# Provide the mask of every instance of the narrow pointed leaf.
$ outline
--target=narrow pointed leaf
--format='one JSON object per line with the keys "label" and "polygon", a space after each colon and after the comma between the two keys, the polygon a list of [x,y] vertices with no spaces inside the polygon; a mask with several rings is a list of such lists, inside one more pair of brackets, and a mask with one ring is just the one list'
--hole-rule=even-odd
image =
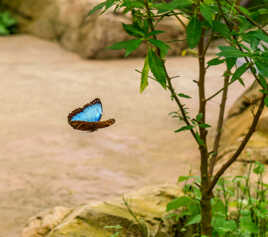
{"label": "narrow pointed leaf", "polygon": [[265,63],[259,60],[255,60],[255,62],[256,66],[260,73],[263,77],[268,77],[268,67],[267,63]]}
{"label": "narrow pointed leaf", "polygon": [[223,59],[215,58],[213,59],[211,59],[211,60],[207,62],[208,66],[218,65],[224,63],[224,60]]}
{"label": "narrow pointed leaf", "polygon": [[142,93],[148,85],[148,81],[149,69],[148,54],[145,59],[143,68],[142,73],[141,81],[140,86],[140,93]]}
{"label": "narrow pointed leaf", "polygon": [[197,141],[200,146],[204,146],[205,145],[204,141],[203,141],[198,133],[195,133],[195,136]]}
{"label": "narrow pointed leaf", "polygon": [[153,31],[149,32],[151,33],[146,34],[146,37],[150,37],[151,36],[160,34],[165,33],[165,31],[157,30]]}
{"label": "narrow pointed leaf", "polygon": [[197,114],[196,119],[199,123],[203,117],[203,115],[204,114],[201,113]]}
{"label": "narrow pointed leaf", "polygon": [[142,42],[142,40],[138,39],[136,40],[132,40],[131,42],[126,49],[125,56],[126,57],[128,56],[140,46]]}
{"label": "narrow pointed leaf", "polygon": [[237,59],[236,57],[229,57],[231,58],[226,58],[225,61],[226,61],[227,69],[230,71],[236,63]]}
{"label": "narrow pointed leaf", "polygon": [[103,2],[97,5],[91,10],[89,11],[88,15],[91,15],[97,11],[103,8],[104,6],[105,8],[106,2],[106,1]]}
{"label": "narrow pointed leaf", "polygon": [[227,26],[220,21],[213,21],[213,31],[217,32],[218,33],[225,38],[229,39],[231,36],[231,34]]}
{"label": "narrow pointed leaf", "polygon": [[219,46],[218,48],[222,51],[216,54],[219,56],[222,56],[226,58],[232,57],[236,58],[239,57],[243,57],[248,56],[248,54],[244,52],[243,52],[236,48],[231,46]]}
{"label": "narrow pointed leaf", "polygon": [[165,57],[167,54],[170,47],[162,41],[161,40],[149,39],[149,42],[155,46],[160,49],[161,55],[161,57]]}
{"label": "narrow pointed leaf", "polygon": [[179,97],[188,98],[193,98],[191,96],[181,93],[178,94]]}
{"label": "narrow pointed leaf", "polygon": [[190,125],[186,125],[188,126],[184,126],[180,128],[179,129],[174,131],[176,133],[187,130],[190,130],[194,127]]}
{"label": "narrow pointed leaf", "polygon": [[145,34],[141,28],[134,24],[125,24],[123,23],[122,25],[125,31],[130,35],[137,37],[144,37]]}
{"label": "narrow pointed leaf", "polygon": [[212,127],[210,125],[205,123],[198,124],[198,126],[202,128],[207,128]]}
{"label": "narrow pointed leaf", "polygon": [[240,80],[239,81],[243,86],[245,86],[244,82],[242,81],[241,77],[247,70],[249,65],[247,64],[249,63],[244,63],[243,65],[237,68],[233,75],[231,79],[231,83],[232,82],[236,80]]}
{"label": "narrow pointed leaf", "polygon": [[154,53],[152,49],[151,48],[148,52],[148,60],[151,72],[152,72],[157,81],[161,84],[164,89],[166,89],[166,75],[163,63],[161,59]]}
{"label": "narrow pointed leaf", "polygon": [[209,23],[211,25],[213,24],[214,16],[215,18],[215,13],[213,9],[208,5],[204,3],[201,3],[200,8],[201,13],[202,15]]}
{"label": "narrow pointed leaf", "polygon": [[186,28],[187,42],[189,47],[192,48],[196,47],[200,40],[201,35],[202,31],[201,23],[200,22],[197,18],[198,17],[193,17],[190,21]]}
{"label": "narrow pointed leaf", "polygon": [[126,51],[125,56],[127,56],[138,48],[142,42],[142,40],[138,39],[135,39],[126,41],[118,42],[107,48],[114,50],[116,50],[125,49]]}

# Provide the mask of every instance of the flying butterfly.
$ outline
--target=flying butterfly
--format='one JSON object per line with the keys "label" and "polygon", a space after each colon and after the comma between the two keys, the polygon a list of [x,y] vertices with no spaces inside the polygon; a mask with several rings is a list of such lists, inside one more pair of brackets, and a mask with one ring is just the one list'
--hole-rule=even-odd
{"label": "flying butterfly", "polygon": [[84,105],[82,108],[78,108],[72,111],[68,116],[68,123],[75,129],[81,130],[84,131],[88,131],[92,132],[95,131],[100,128],[104,128],[109,126],[115,123],[115,119],[111,119],[103,121],[100,121],[100,120],[102,116],[103,109],[102,108],[102,104],[99,98],[95,99],[89,103]]}

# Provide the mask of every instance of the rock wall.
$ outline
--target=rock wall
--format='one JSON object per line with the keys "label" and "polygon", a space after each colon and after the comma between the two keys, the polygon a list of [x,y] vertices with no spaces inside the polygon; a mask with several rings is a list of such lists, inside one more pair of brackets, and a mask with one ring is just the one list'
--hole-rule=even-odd
{"label": "rock wall", "polygon": [[[57,41],[60,45],[68,50],[75,52],[85,58],[112,58],[124,56],[124,51],[112,50],[107,50],[106,48],[116,42],[131,39],[123,30],[121,23],[131,23],[130,17],[123,15],[117,15],[110,11],[101,16],[97,13],[88,17],[88,11],[100,2],[100,0],[22,0],[2,0],[2,4],[8,9],[14,13],[19,22],[19,32],[32,34],[45,39]],[[167,40],[172,40],[185,39],[184,28],[174,19],[169,19],[160,24],[158,30],[166,30],[167,34],[163,34],[162,39]],[[177,41],[172,44],[170,55],[174,55],[179,54],[181,50],[185,47],[185,41]],[[131,55],[134,56],[143,56],[145,53],[144,46]]]}

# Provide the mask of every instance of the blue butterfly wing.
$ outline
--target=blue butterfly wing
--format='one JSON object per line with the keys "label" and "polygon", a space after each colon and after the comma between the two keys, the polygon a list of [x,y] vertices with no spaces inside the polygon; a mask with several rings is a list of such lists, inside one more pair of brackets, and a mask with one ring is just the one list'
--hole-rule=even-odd
{"label": "blue butterfly wing", "polygon": [[102,114],[102,107],[101,103],[96,103],[94,104],[90,104],[86,107],[84,108],[82,112],[75,114],[71,119],[72,122],[75,121],[94,122],[98,122],[101,118]]}

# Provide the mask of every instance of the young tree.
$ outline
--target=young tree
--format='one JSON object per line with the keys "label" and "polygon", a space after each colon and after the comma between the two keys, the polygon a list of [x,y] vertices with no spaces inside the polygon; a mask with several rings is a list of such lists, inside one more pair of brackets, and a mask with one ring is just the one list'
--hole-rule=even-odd
{"label": "young tree", "polygon": [[[225,0],[106,0],[91,10],[90,14],[102,9],[102,13],[114,6],[114,11],[120,11],[124,13],[131,13],[132,19],[132,24],[122,24],[124,30],[134,39],[116,43],[109,48],[114,49],[125,49],[125,56],[129,55],[143,43],[147,44],[147,52],[141,74],[140,92],[144,91],[148,85],[150,77],[155,80],[165,89],[169,90],[172,99],[178,107],[177,117],[186,124],[174,132],[189,131],[199,148],[201,163],[200,169],[201,179],[200,189],[201,193],[200,207],[201,211],[201,236],[212,236],[212,212],[211,201],[213,194],[213,189],[219,179],[224,173],[236,160],[243,150],[254,132],[265,105],[268,106],[268,85],[264,77],[268,77],[268,50],[262,42],[268,43],[268,35],[259,24],[255,22],[254,17],[261,14],[261,11],[250,12],[238,4],[239,1]],[[191,98],[190,95],[184,94],[173,86],[172,79],[165,66],[167,53],[170,47],[168,43],[158,39],[158,35],[166,33],[157,29],[158,23],[167,17],[175,17],[186,29],[186,38],[189,48],[198,48],[199,78],[196,82],[198,87],[199,105],[198,114],[192,118],[187,112],[180,98]],[[231,156],[229,160],[225,163],[215,172],[214,167],[219,155],[219,150],[228,90],[232,83],[239,81],[243,86],[244,82],[241,77],[248,70],[252,73],[257,83],[261,86],[263,95],[259,102],[250,127],[237,149]],[[221,93],[221,102],[213,148],[208,147],[207,137],[209,124],[207,124],[207,102]],[[216,91],[211,95],[207,96],[205,92],[206,82],[206,72],[211,66],[225,64],[222,89]],[[211,41],[217,37],[224,38],[229,46],[219,46],[219,52],[215,58],[206,63],[206,54]],[[236,60],[243,57],[244,61],[241,66],[236,66]],[[188,19],[187,27],[183,22],[182,16]]]}

